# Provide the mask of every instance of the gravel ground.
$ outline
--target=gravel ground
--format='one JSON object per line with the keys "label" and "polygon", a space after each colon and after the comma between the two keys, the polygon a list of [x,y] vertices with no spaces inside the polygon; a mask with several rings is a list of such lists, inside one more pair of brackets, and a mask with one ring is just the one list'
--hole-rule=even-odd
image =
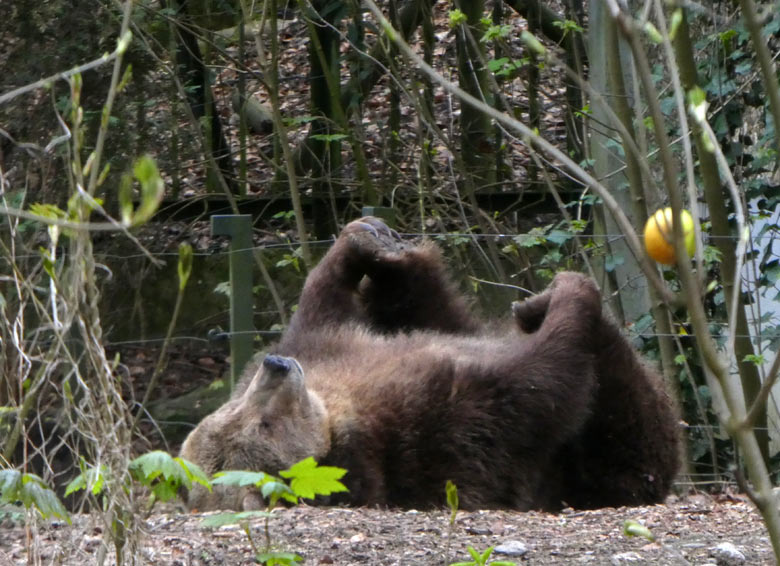
{"label": "gravel ground", "polygon": [[[270,520],[270,536],[275,549],[298,553],[308,565],[443,565],[468,560],[467,546],[481,551],[496,546],[491,559],[515,562],[519,565],[582,564],[614,565],[631,564],[754,565],[775,564],[765,529],[753,506],[741,496],[697,496],[670,499],[666,504],[645,507],[563,512],[559,514],[497,511],[459,512],[454,527],[449,527],[449,513],[443,510],[430,512],[316,507],[303,506],[275,511]],[[151,514],[142,524],[144,535],[134,563],[177,566],[244,565],[255,564],[252,546],[244,530],[236,525],[217,528],[203,527],[202,520],[210,514],[184,514],[172,512]],[[79,515],[70,526],[63,523],[41,523],[30,529],[17,525],[0,524],[0,565],[44,564],[71,565],[99,564],[105,554],[105,564],[114,564],[113,551],[103,549],[103,532],[96,515]],[[650,529],[656,542],[623,534],[625,520],[634,520]],[[264,545],[264,522],[259,519],[250,522],[253,542],[260,548]]]}

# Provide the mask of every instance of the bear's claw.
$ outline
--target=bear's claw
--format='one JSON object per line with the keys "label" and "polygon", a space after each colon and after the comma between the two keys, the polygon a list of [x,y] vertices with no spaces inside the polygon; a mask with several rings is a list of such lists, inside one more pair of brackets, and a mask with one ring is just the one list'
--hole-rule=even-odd
{"label": "bear's claw", "polygon": [[375,227],[370,224],[370,223],[359,221],[355,223],[355,227],[361,227],[370,232],[376,237],[378,238],[379,234]]}
{"label": "bear's claw", "polygon": [[400,235],[381,220],[375,217],[367,216],[351,222],[343,230],[341,234],[350,240],[353,246],[362,253],[367,253],[376,260],[385,254],[394,254],[402,251],[404,247]]}

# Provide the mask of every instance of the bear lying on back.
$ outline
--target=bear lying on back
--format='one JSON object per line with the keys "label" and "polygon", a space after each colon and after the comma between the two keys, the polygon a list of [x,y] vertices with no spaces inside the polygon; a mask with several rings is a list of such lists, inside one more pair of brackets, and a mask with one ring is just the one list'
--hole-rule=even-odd
{"label": "bear lying on back", "polygon": [[[599,292],[591,280],[577,273],[559,273],[546,292],[512,306],[513,324],[484,325],[474,318],[448,276],[438,248],[429,242],[407,247],[383,222],[367,216],[346,226],[331,249],[307,279],[296,312],[282,340],[223,407],[202,421],[183,443],[182,456],[199,464],[208,473],[230,468],[276,473],[307,457],[349,470],[344,480],[350,492],[330,502],[419,508],[444,505],[446,480],[456,483],[462,508],[559,509],[566,504],[578,508],[649,504],[665,499],[678,468],[677,416],[658,375],[645,367],[615,325],[603,316]],[[252,490],[218,488],[211,494],[196,486],[188,496],[191,508],[256,508],[261,500]]]}

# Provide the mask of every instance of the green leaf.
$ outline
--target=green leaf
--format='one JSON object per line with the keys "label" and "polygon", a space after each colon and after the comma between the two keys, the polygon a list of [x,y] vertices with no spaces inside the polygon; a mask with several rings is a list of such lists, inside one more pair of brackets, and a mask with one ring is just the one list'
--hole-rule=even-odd
{"label": "green leaf", "polygon": [[178,260],[179,291],[184,291],[192,271],[193,255],[193,251],[192,247],[189,243],[183,242],[179,245],[178,252],[179,253]]}
{"label": "green leaf", "polygon": [[202,525],[206,527],[221,527],[227,525],[236,524],[248,520],[256,518],[265,518],[270,516],[270,513],[263,511],[243,511],[245,512],[231,513],[222,513],[205,517],[202,521]]}
{"label": "green leaf", "polygon": [[278,219],[291,220],[295,218],[295,211],[293,210],[290,210],[286,211],[282,211],[275,213],[271,218]]}
{"label": "green leaf", "polygon": [[271,480],[263,484],[261,488],[261,492],[264,498],[270,499],[273,506],[281,497],[292,503],[296,503],[298,502],[297,498],[291,488],[286,483],[279,481]]}
{"label": "green leaf", "polygon": [[106,163],[103,168],[97,179],[96,184],[97,187],[100,187],[103,183],[107,177],[109,172],[110,172],[110,164]]}
{"label": "green leaf", "polygon": [[624,521],[623,530],[624,534],[630,537],[638,536],[646,539],[651,542],[655,541],[655,537],[648,528],[634,520],[629,520]]}
{"label": "green leaf", "polygon": [[30,212],[35,215],[47,219],[66,219],[66,214],[62,209],[55,205],[46,203],[34,203],[30,205]]}
{"label": "green leaf", "polygon": [[521,39],[531,51],[537,54],[537,55],[544,56],[546,52],[546,49],[540,41],[531,33],[524,29],[521,33]]}
{"label": "green leaf", "polygon": [[63,520],[70,524],[71,520],[66,510],[54,492],[39,476],[10,469],[0,470],[0,503],[9,503],[13,504],[19,502],[26,508],[35,507],[43,518],[56,517]]}
{"label": "green leaf", "polygon": [[483,36],[480,40],[480,42],[485,43],[495,39],[506,38],[511,34],[512,26],[508,24],[496,25],[490,25],[489,19],[487,23],[488,26]]}
{"label": "green leaf", "polygon": [[613,272],[617,267],[621,266],[625,262],[625,258],[619,255],[610,254],[604,258],[604,267],[607,272]]}
{"label": "green leaf", "polygon": [[117,86],[117,92],[122,92],[133,77],[132,70],[132,64],[128,64],[126,67],[122,77],[120,81]]}
{"label": "green leaf", "polygon": [[55,264],[48,249],[40,246],[39,251],[42,258],[42,265],[44,270],[51,279],[56,282],[57,280],[56,272],[55,268]]}
{"label": "green leaf", "polygon": [[123,174],[120,179],[118,194],[120,213],[122,223],[127,226],[132,225],[134,208],[132,200],[132,180],[130,174]]}
{"label": "green leaf", "polygon": [[332,493],[348,491],[346,487],[339,481],[347,471],[341,468],[326,466],[319,467],[314,458],[310,457],[297,463],[287,470],[280,471],[279,475],[287,479],[291,479],[290,486],[292,490],[297,496],[308,499],[313,499],[317,495],[328,495]]}
{"label": "green leaf", "polygon": [[459,499],[458,494],[457,487],[451,480],[447,480],[445,487],[446,497],[447,503],[451,511],[450,524],[454,524],[456,517],[457,511],[459,507]]}
{"label": "green leaf", "polygon": [[745,355],[742,361],[745,362],[752,363],[757,366],[763,365],[767,361],[763,355],[749,354]]}
{"label": "green leaf", "polygon": [[179,464],[184,471],[190,483],[185,485],[189,488],[193,482],[201,485],[211,491],[211,482],[205,472],[196,464],[190,461],[180,457],[175,457],[174,461]]}
{"label": "green leaf", "polygon": [[644,28],[645,33],[646,33],[651,41],[657,44],[663,43],[663,38],[658,29],[649,21],[645,23]]}
{"label": "green leaf", "polygon": [[553,229],[546,237],[549,242],[554,244],[560,246],[570,240],[573,236],[573,234],[567,231],[558,229]]}
{"label": "green leaf", "polygon": [[288,566],[296,562],[302,562],[302,557],[296,554],[287,552],[267,552],[256,555],[256,561],[267,566]]}
{"label": "green leaf", "polygon": [[585,30],[573,20],[564,20],[562,21],[557,21],[553,22],[553,26],[560,28],[564,32],[564,36],[571,31],[581,33]]}
{"label": "green leaf", "polygon": [[69,483],[66,487],[65,496],[68,496],[73,493],[82,489],[89,490],[93,495],[97,495],[102,492],[104,485],[104,477],[106,470],[105,465],[98,468],[90,467],[86,469]]}
{"label": "green leaf", "polygon": [[175,498],[178,493],[178,486],[175,482],[167,481],[161,481],[153,484],[151,489],[155,499],[159,501],[169,501]]}
{"label": "green leaf", "polygon": [[449,24],[450,28],[455,28],[466,23],[467,21],[467,16],[459,9],[455,9],[449,12]]}
{"label": "green leaf", "polygon": [[545,232],[546,228],[536,227],[531,229],[528,233],[515,235],[512,239],[519,247],[526,248],[530,248],[539,245],[543,245],[546,241]]}
{"label": "green leaf", "polygon": [[117,46],[116,51],[118,55],[124,54],[132,40],[132,32],[128,29],[122,36],[122,37],[117,40]]}
{"label": "green leaf", "polygon": [[0,470],[0,503],[13,503],[18,499],[16,495],[22,487],[21,478],[22,474],[16,470],[9,469]]}
{"label": "green leaf", "polygon": [[230,298],[231,294],[231,286],[229,281],[224,281],[217,284],[213,291],[213,292],[218,294],[222,294],[229,298]]}
{"label": "green leaf", "polygon": [[339,141],[348,137],[344,134],[316,134],[310,136],[311,138],[319,141],[328,142]]}
{"label": "green leaf", "polygon": [[309,123],[317,119],[313,116],[309,115],[303,115],[305,116],[300,116],[292,118],[286,118],[285,122],[288,126],[295,127]]}
{"label": "green leaf", "polygon": [[167,501],[177,496],[179,488],[183,486],[189,489],[193,483],[197,483],[211,490],[211,484],[202,469],[193,463],[178,457],[174,458],[164,451],[153,451],[142,455],[132,461],[129,467],[131,475],[135,480],[151,489],[155,498],[162,501]]}
{"label": "green leaf", "polygon": [[494,73],[504,68],[504,66],[508,64],[510,60],[506,56],[498,59],[492,59],[487,62],[488,69]]}
{"label": "green leaf", "polygon": [[689,111],[696,121],[701,124],[705,122],[708,106],[708,104],[705,91],[695,85],[687,94]]}
{"label": "green leaf", "polygon": [[133,169],[134,175],[141,185],[141,200],[137,210],[135,212],[133,220],[133,225],[137,225],[148,221],[156,211],[162,199],[164,192],[164,184],[160,175],[154,159],[149,156],[142,156],[136,160]]}
{"label": "green leaf", "polygon": [[178,478],[186,481],[187,475],[179,464],[175,461],[171,455],[164,451],[156,450],[142,455],[131,461],[129,468],[133,477],[142,483],[148,485],[156,478],[161,475],[165,478]]}
{"label": "green leaf", "polygon": [[55,517],[64,520],[70,524],[70,518],[67,511],[62,504],[53,490],[46,485],[41,478],[28,474],[24,474],[22,479],[23,481],[23,492],[24,496],[22,500],[26,507],[30,507],[30,503],[35,506],[44,518]]}
{"label": "green leaf", "polygon": [[268,475],[262,472],[256,472],[229,470],[216,473],[212,482],[213,485],[221,485],[238,487],[253,486],[259,487],[269,479]]}
{"label": "green leaf", "polygon": [[683,20],[683,14],[681,8],[677,8],[672,14],[671,21],[669,27],[669,36],[670,42],[674,40],[677,32]]}

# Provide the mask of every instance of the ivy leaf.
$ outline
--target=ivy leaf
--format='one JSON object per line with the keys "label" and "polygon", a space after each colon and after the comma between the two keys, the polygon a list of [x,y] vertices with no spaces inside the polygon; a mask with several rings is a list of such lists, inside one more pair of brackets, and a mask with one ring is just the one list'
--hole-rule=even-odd
{"label": "ivy leaf", "polygon": [[572,238],[573,234],[569,232],[562,230],[558,229],[554,229],[546,236],[548,241],[556,245],[560,246],[564,244]]}
{"label": "ivy leaf", "polygon": [[291,479],[290,486],[292,490],[297,496],[308,499],[313,499],[317,495],[328,495],[332,493],[348,491],[346,487],[339,480],[347,473],[345,469],[327,466],[319,466],[313,458],[309,457],[297,463],[287,470],[283,470],[278,474],[287,479]]}

